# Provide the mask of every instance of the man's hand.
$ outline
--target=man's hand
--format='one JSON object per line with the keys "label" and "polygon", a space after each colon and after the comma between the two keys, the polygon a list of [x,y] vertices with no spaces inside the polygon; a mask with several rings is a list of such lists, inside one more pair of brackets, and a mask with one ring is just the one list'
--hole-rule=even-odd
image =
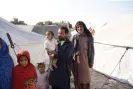
{"label": "man's hand", "polygon": [[93,66],[93,64],[89,64],[89,67],[92,68]]}

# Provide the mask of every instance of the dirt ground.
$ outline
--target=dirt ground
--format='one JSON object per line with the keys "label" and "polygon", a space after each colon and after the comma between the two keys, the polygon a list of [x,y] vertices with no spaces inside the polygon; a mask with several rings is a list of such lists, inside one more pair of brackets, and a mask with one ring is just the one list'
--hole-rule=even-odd
{"label": "dirt ground", "polygon": [[[91,85],[91,89],[133,89],[133,87],[129,86],[131,85],[121,83],[112,79],[109,79],[103,88],[101,88],[103,84],[104,84],[107,79],[108,78],[104,75],[94,70],[92,70],[92,74],[91,78],[92,80]],[[72,76],[71,81],[71,89],[74,89],[73,78]]]}

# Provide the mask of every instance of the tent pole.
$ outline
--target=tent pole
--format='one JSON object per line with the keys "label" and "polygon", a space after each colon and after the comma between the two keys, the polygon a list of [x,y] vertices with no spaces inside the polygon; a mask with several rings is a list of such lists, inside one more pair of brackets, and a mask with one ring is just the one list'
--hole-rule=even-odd
{"label": "tent pole", "polygon": [[15,51],[13,42],[9,33],[6,33],[8,39],[10,43],[11,47],[13,50],[16,56],[17,56],[17,55]]}
{"label": "tent pole", "polygon": [[[118,62],[109,76],[110,76],[111,76],[114,71],[117,67],[123,58],[127,51],[128,51],[129,47],[127,47],[123,54]],[[104,83],[100,89],[104,89],[103,88],[109,79],[109,77],[108,77],[106,81]]]}

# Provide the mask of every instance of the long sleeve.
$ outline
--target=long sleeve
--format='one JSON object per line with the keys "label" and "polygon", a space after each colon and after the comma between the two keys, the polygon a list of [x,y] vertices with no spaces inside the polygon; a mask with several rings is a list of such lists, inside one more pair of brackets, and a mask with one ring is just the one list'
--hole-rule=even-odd
{"label": "long sleeve", "polygon": [[78,44],[79,40],[77,39],[77,35],[74,35],[71,39],[72,44],[74,48],[73,50],[74,54],[74,56],[79,56],[79,45]]}
{"label": "long sleeve", "polygon": [[93,65],[94,63],[94,57],[95,53],[94,44],[94,40],[93,36],[90,40],[90,50],[91,48],[89,55],[90,53],[89,64],[89,65]]}

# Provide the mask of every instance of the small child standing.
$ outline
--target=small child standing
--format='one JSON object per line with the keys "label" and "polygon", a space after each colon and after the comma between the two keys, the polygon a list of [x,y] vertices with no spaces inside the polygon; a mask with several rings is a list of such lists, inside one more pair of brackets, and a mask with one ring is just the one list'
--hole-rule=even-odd
{"label": "small child standing", "polygon": [[11,89],[36,89],[36,85],[37,75],[35,67],[31,62],[30,64],[30,56],[29,52],[25,50],[21,50],[17,55],[17,60],[18,58],[17,62],[18,60],[18,65],[16,65],[13,71],[13,88]]}
{"label": "small child standing", "polygon": [[[54,33],[51,31],[47,31],[46,34],[46,39],[44,43],[44,47],[47,51],[49,56],[55,55],[56,54],[57,56],[58,50],[58,45],[57,47],[58,43],[57,41],[54,37]],[[57,64],[57,59],[53,58],[55,59],[50,60],[50,66],[51,70],[53,70],[52,66],[56,68],[57,68],[56,62]],[[51,64],[52,64],[52,65],[51,66]]]}
{"label": "small child standing", "polygon": [[43,63],[38,63],[37,70],[37,76],[38,74],[37,83],[37,89],[49,89],[48,80],[48,71],[45,71],[45,64]]}

